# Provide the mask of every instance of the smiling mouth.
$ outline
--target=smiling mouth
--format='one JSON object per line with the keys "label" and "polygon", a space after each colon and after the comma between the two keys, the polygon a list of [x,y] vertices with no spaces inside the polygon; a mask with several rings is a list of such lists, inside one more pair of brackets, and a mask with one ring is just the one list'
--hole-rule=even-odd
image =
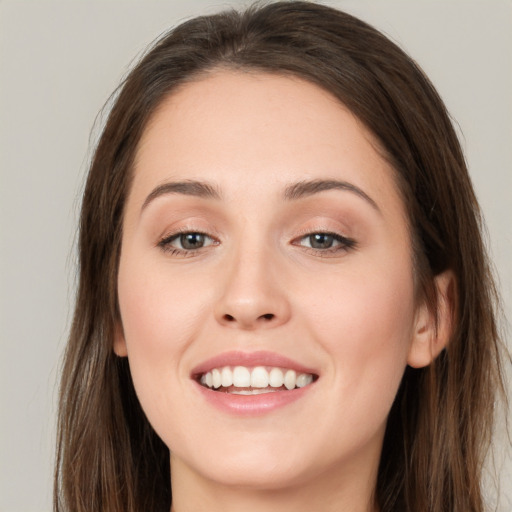
{"label": "smiling mouth", "polygon": [[196,376],[197,381],[203,386],[214,391],[242,395],[253,395],[283,391],[289,391],[294,389],[306,387],[314,382],[319,376],[309,373],[298,373],[292,369],[276,367],[270,367],[258,366],[254,367],[236,366],[234,367],[226,366],[219,368],[215,368],[209,371]]}

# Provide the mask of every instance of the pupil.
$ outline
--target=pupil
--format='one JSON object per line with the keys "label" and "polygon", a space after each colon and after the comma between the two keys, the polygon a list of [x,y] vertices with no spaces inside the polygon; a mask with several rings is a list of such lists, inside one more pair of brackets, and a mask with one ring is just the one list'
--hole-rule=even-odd
{"label": "pupil", "polygon": [[311,236],[310,239],[310,243],[312,248],[320,249],[331,248],[333,241],[333,235],[327,234],[318,233]]}
{"label": "pupil", "polygon": [[189,233],[187,234],[181,235],[181,241],[180,239],[181,244],[184,249],[196,249],[202,247],[204,244],[204,235],[197,233]]}

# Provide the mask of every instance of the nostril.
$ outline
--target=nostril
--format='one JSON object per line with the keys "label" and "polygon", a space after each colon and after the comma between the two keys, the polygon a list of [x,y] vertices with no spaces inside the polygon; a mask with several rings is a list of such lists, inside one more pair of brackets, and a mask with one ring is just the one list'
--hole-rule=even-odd
{"label": "nostril", "polygon": [[235,323],[239,323],[242,325],[251,325],[255,322],[262,322],[266,323],[271,321],[275,319],[276,315],[272,313],[269,313],[251,317],[253,319],[248,319],[243,317],[243,315],[239,316],[234,316],[227,313],[222,316],[223,321],[231,324]]}

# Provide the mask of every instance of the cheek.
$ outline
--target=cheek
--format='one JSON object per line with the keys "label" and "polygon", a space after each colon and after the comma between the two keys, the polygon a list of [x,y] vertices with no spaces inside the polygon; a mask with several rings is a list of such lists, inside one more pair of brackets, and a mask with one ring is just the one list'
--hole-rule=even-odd
{"label": "cheek", "polygon": [[177,280],[175,275],[166,268],[164,263],[148,259],[132,257],[129,261],[125,262],[121,258],[118,283],[118,292],[122,321],[128,348],[136,350],[138,346],[143,346],[145,350],[155,351],[166,350],[175,350],[179,345],[185,334],[198,325],[197,319],[201,316],[201,312],[203,308],[204,294],[198,294],[196,286],[189,286],[189,282],[186,278]]}
{"label": "cheek", "polygon": [[204,311],[204,294],[197,294],[197,286],[190,286],[190,280],[185,279],[177,281],[169,270],[150,258],[132,253],[126,261],[121,258],[118,282],[118,292],[121,317],[132,379],[140,403],[153,428],[164,439],[180,440],[188,433],[173,419],[179,416],[190,405],[182,400],[185,395],[184,380],[180,376],[183,372],[181,362],[186,351],[202,323],[199,319]]}
{"label": "cheek", "polygon": [[[332,384],[346,403],[351,403],[362,412],[361,420],[370,410],[377,421],[382,421],[387,416],[405,368],[409,347],[412,339],[414,320],[414,296],[411,276],[399,268],[387,268],[381,272],[374,266],[372,271],[330,278],[329,286],[331,291],[322,298],[318,295],[316,301],[310,301],[305,313],[310,320],[309,328],[331,358],[333,380]],[[353,415],[355,426],[359,417],[357,413]]]}
{"label": "cheek", "polygon": [[149,417],[160,417],[151,409],[163,405],[169,411],[169,389],[175,389],[180,386],[180,363],[190,341],[194,338],[201,323],[199,319],[204,311],[204,297],[197,293],[197,287],[187,286],[187,280],[175,281],[168,269],[162,268],[162,264],[136,255],[125,261],[121,258],[118,282],[119,305],[124,335],[132,376],[137,394],[144,409]]}

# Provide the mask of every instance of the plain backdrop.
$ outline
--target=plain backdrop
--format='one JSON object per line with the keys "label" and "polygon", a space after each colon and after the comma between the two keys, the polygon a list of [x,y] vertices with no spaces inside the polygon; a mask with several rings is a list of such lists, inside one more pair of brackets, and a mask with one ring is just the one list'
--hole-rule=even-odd
{"label": "plain backdrop", "polygon": [[[76,267],[74,243],[81,188],[97,131],[89,138],[97,113],[133,61],[156,36],[182,19],[242,2],[217,2],[210,0],[176,0],[164,2],[88,1],[47,2],[49,1],[0,1],[0,512],[51,511],[52,478],[58,372],[72,311]],[[512,317],[512,108],[512,2],[495,0],[471,1],[343,0],[328,2],[370,21],[406,49],[423,67],[440,92],[457,123],[471,173],[488,225],[491,251],[499,274],[506,312]],[[512,463],[504,441],[499,438],[497,463],[501,479],[499,512],[512,511]],[[489,484],[489,496],[497,494]]]}

